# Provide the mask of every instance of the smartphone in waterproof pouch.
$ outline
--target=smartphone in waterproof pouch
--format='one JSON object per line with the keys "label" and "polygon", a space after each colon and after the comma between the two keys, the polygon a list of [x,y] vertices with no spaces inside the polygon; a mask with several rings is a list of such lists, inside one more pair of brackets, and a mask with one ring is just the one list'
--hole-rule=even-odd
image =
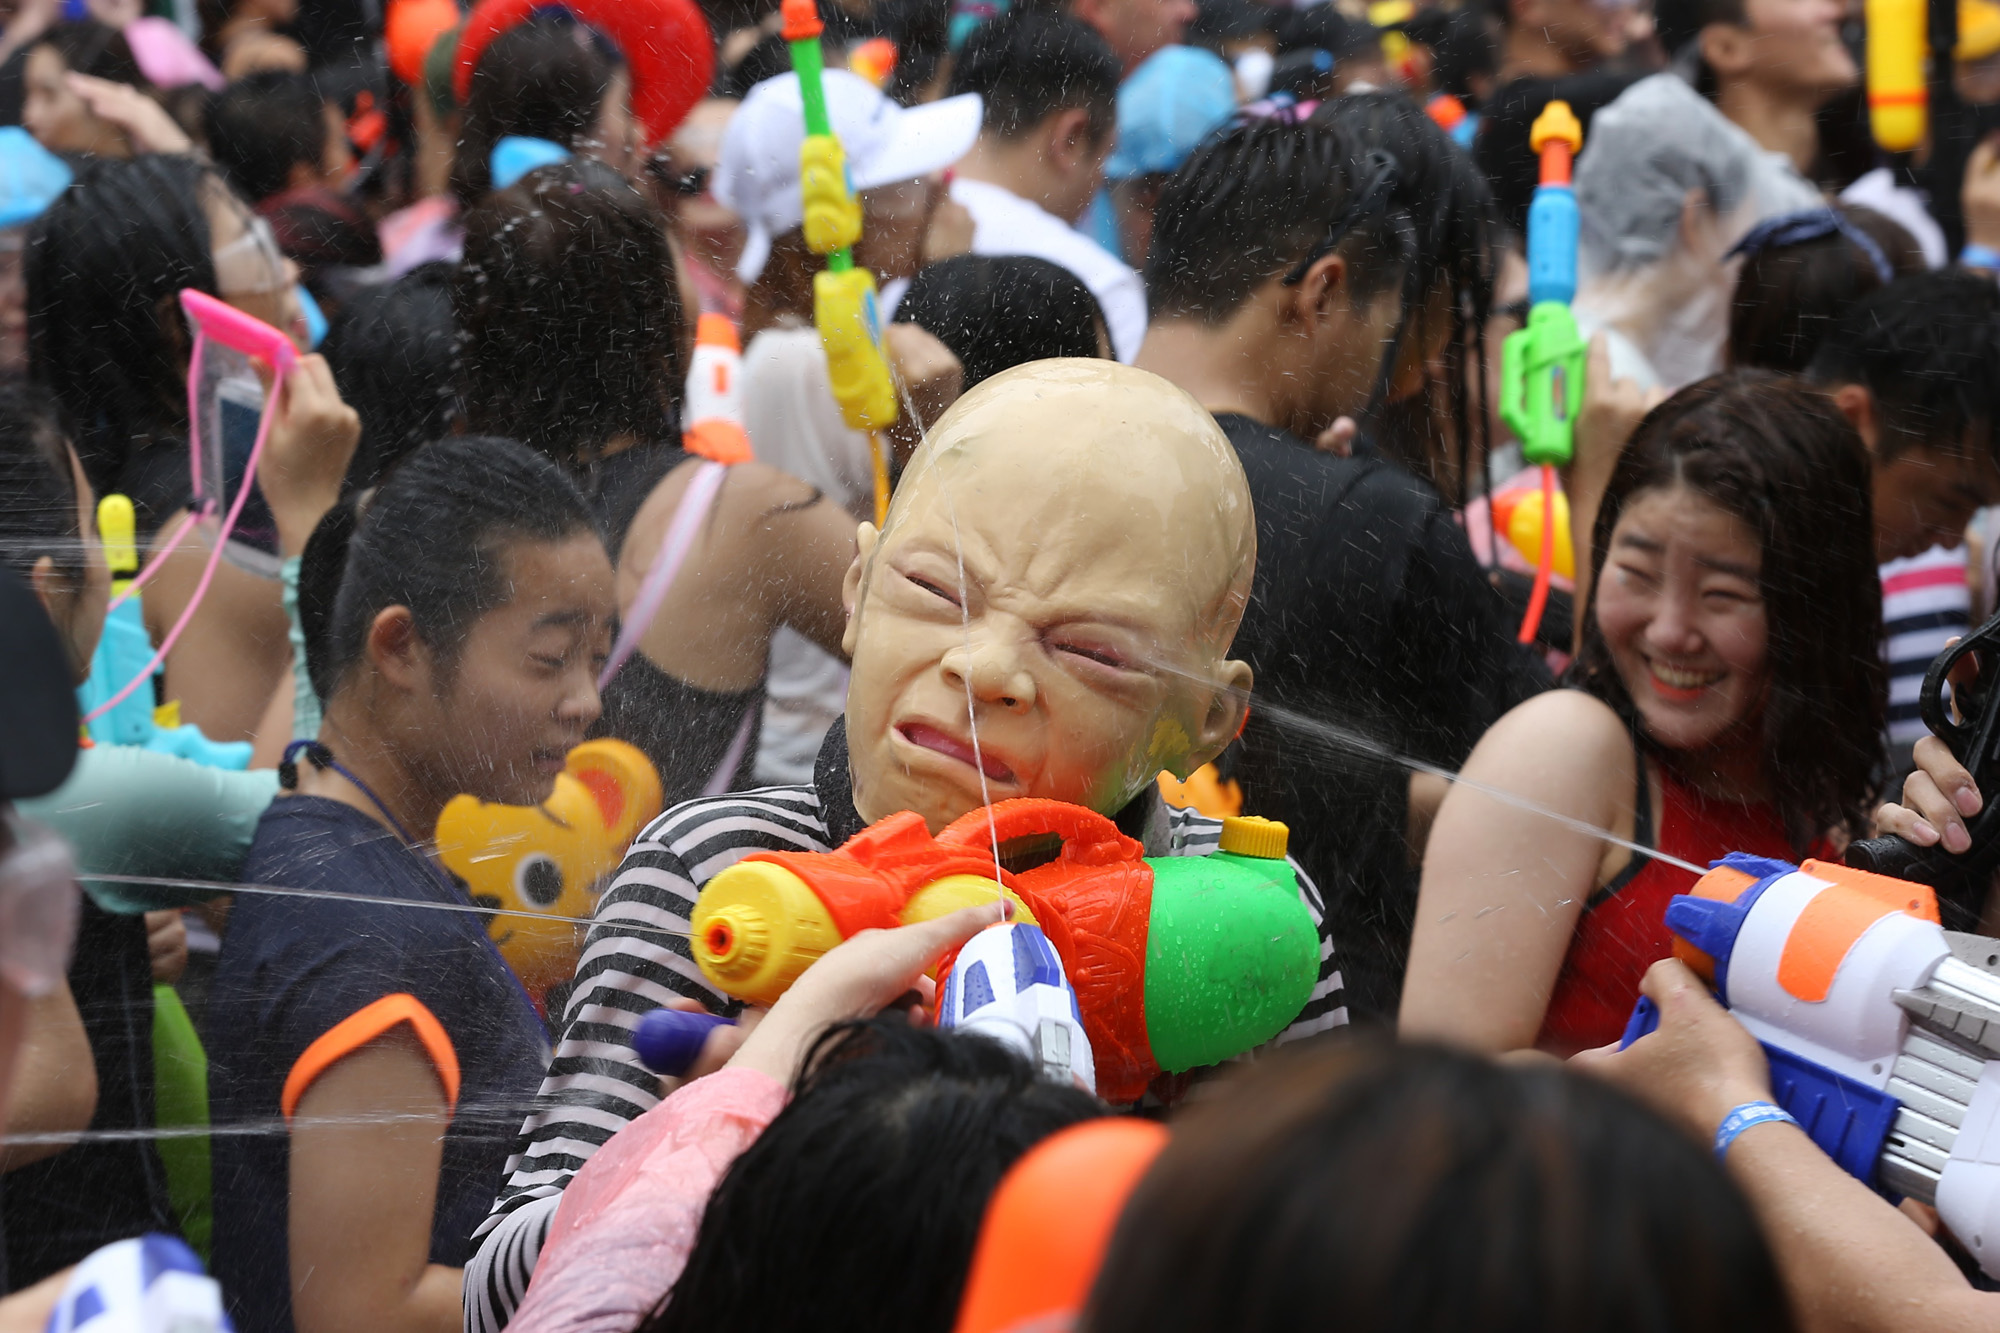
{"label": "smartphone in waterproof pouch", "polygon": [[[189,369],[190,461],[193,500],[206,518],[221,523],[235,506],[238,511],[223,551],[232,564],[263,577],[278,578],[281,564],[275,522],[251,472],[251,461],[271,400],[251,363],[253,355],[280,371],[289,369],[295,352],[284,333],[220,302],[191,291],[182,299],[196,338]],[[251,489],[237,508],[238,496],[246,485]]]}

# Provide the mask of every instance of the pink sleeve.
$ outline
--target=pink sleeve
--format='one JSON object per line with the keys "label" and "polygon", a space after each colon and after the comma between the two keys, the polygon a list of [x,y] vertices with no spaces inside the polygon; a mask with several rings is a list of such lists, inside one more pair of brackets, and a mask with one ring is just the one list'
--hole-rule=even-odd
{"label": "pink sleeve", "polygon": [[509,1324],[509,1333],[627,1333],[677,1280],[691,1251],[707,1198],[725,1169],[760,1133],[786,1102],[787,1089],[764,1074],[742,1069],[727,1069],[686,1085],[614,1135],[575,1176],[564,1192],[524,1300]]}

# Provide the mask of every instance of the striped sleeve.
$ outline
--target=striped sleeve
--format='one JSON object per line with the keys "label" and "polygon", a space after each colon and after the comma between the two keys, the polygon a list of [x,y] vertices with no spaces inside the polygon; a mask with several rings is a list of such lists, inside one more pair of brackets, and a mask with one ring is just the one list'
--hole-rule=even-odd
{"label": "striped sleeve", "polygon": [[[1301,897],[1319,935],[1319,964],[1315,984],[1300,1015],[1273,1040],[1275,1046],[1346,1025],[1349,1021],[1341,972],[1328,927],[1322,894],[1304,868],[1288,857],[1297,878]],[[1168,811],[1172,855],[1206,855],[1218,849],[1222,822],[1195,810],[1169,806]]]}
{"label": "striped sleeve", "polygon": [[553,1057],[535,1102],[505,1167],[506,1179],[487,1218],[475,1233],[480,1249],[466,1271],[465,1320],[468,1333],[499,1333],[526,1289],[550,1218],[568,1180],[614,1133],[659,1103],[659,1082],[632,1050],[632,1035],[641,1016],[677,997],[693,998],[722,1013],[738,1007],[704,980],[688,947],[689,920],[701,885],[748,854],[762,850],[828,850],[817,794],[810,786],[776,788],[686,802],[663,815],[639,834],[595,910]]}

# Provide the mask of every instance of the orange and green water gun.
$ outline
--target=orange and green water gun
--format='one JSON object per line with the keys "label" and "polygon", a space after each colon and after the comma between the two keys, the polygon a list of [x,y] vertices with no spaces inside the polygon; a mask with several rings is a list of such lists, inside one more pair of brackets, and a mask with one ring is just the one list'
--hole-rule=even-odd
{"label": "orange and green water gun", "polygon": [[853,263],[852,248],[861,235],[863,211],[848,174],[843,147],[831,127],[823,84],[822,26],[813,0],[783,0],[782,29],[800,86],[806,133],[801,149],[801,181],[804,237],[810,250],[826,257],[827,265],[814,280],[814,317],[827,357],[832,391],[848,427],[869,434],[874,473],[875,511],[878,527],[886,520],[890,487],[888,456],[881,432],[898,420],[898,398],[883,349],[874,275]]}

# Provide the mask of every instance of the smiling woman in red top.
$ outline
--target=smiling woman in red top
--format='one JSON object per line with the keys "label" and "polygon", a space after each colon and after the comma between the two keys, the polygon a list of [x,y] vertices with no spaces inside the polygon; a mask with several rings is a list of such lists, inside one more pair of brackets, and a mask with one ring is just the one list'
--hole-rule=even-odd
{"label": "smiling woman in red top", "polygon": [[[1873,562],[1867,457],[1858,438],[1823,396],[1769,376],[1727,375],[1691,386],[1650,413],[1621,457],[1592,532],[1594,597],[1571,687],[1519,705],[1485,735],[1462,772],[1466,779],[1521,795],[1585,825],[1697,865],[1736,850],[1794,859],[1861,825],[1887,701],[1879,657],[1880,597]],[[1671,952],[1664,908],[1695,879],[1687,870],[1508,804],[1465,784],[1446,797],[1430,839],[1401,1014],[1402,1031],[1497,1051],[1536,1045],[1564,1054],[1617,1040],[1648,965]]]}

